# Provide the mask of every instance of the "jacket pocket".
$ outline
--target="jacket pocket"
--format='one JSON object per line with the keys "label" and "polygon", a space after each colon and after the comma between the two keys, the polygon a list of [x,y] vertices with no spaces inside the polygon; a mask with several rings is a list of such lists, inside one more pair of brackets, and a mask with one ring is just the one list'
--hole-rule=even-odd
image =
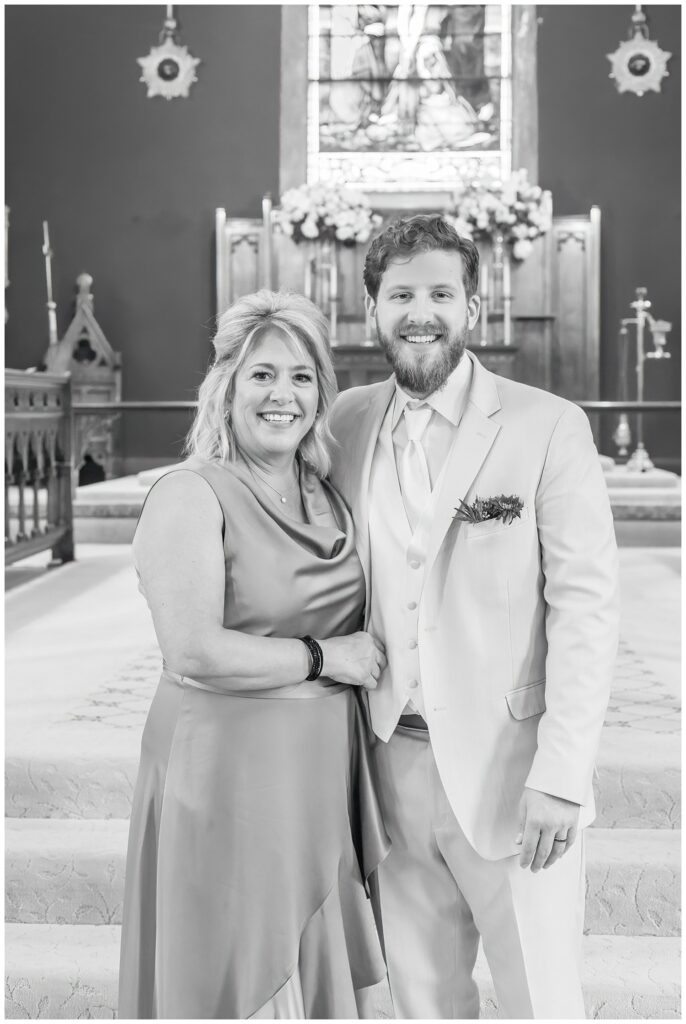
{"label": "jacket pocket", "polygon": [[517,528],[523,525],[530,518],[528,510],[524,509],[519,517],[514,519],[510,522],[506,523],[500,519],[493,519],[475,523],[466,523],[462,524],[466,539],[469,541],[473,541],[489,537],[509,531],[517,532]]}
{"label": "jacket pocket", "polygon": [[511,715],[517,720],[523,720],[538,714],[542,714],[546,710],[545,693],[545,679],[511,690],[504,695]]}

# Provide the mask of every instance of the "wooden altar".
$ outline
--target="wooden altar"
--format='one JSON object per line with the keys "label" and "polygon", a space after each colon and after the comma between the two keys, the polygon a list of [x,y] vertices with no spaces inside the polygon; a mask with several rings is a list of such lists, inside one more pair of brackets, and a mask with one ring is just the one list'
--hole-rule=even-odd
{"label": "wooden altar", "polygon": [[[524,263],[513,265],[513,344],[480,346],[477,330],[469,345],[488,369],[500,374],[554,392],[571,400],[591,400],[599,397],[600,299],[600,211],[596,206],[586,215],[554,218],[551,232],[534,242],[534,251]],[[229,218],[224,209],[217,209],[215,226],[217,314],[238,298],[261,287],[286,288],[302,292],[304,286],[306,251],[271,226],[271,215],[264,219]],[[337,247],[339,289],[336,337],[332,341],[340,388],[383,379],[390,371],[382,352],[375,343],[375,331],[365,312],[362,270],[366,246]],[[399,211],[388,211],[383,220],[392,219]]]}

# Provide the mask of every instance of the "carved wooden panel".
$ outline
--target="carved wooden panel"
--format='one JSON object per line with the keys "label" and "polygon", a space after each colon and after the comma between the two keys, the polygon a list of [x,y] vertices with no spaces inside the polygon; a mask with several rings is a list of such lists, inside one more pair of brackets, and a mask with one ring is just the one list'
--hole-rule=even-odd
{"label": "carved wooden panel", "polygon": [[555,217],[551,234],[551,278],[552,308],[556,319],[552,355],[552,390],[572,400],[591,400],[599,398],[600,306],[600,209],[594,206],[588,216]]}
{"label": "carved wooden panel", "polygon": [[264,228],[262,220],[246,218],[227,218],[225,209],[217,209],[216,214],[216,302],[218,316],[240,296],[254,292],[265,284],[264,253]]}

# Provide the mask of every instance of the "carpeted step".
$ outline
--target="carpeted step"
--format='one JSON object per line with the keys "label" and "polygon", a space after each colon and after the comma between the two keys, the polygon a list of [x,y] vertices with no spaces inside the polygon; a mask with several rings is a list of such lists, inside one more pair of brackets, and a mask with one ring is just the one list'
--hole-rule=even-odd
{"label": "carpeted step", "polygon": [[124,751],[118,754],[105,752],[99,757],[73,755],[68,748],[50,755],[46,752],[32,757],[15,756],[7,753],[5,765],[6,792],[5,811],[7,818],[62,818],[95,819],[125,818],[129,816],[138,767],[138,750]]}
{"label": "carpeted step", "polygon": [[[123,818],[129,815],[138,764],[141,725],[137,728],[122,728],[113,738],[107,733],[100,750],[79,755],[68,744],[50,754],[44,749],[32,756],[6,750],[6,814],[12,817]],[[595,782],[598,827],[657,829],[680,827],[680,745],[678,735],[656,735],[636,730],[610,728],[605,730],[598,762],[598,775]],[[126,715],[144,717],[139,710],[129,712],[123,707],[119,713],[123,723]]]}
{"label": "carpeted step", "polygon": [[603,734],[597,765],[597,775],[594,785],[597,807],[596,826],[610,828],[641,828],[646,829],[681,828],[681,816],[680,737],[678,733],[659,733],[627,728],[606,728]]}
{"label": "carpeted step", "polygon": [[5,835],[6,855],[5,873],[7,922],[34,924],[109,925],[121,923],[128,820],[70,819],[11,819],[6,819]]}
{"label": "carpeted step", "polygon": [[6,1003],[5,1014],[7,1019],[79,1019],[83,1018],[112,1019],[116,1016],[120,930],[119,926],[7,924],[5,932]]}
{"label": "carpeted step", "polygon": [[591,828],[587,830],[586,861],[587,885],[586,901],[585,930],[592,934],[667,936],[680,936],[681,831],[673,829],[609,829]]}
{"label": "carpeted step", "polygon": [[[85,1017],[105,1019],[115,1017],[119,944],[119,928],[112,926],[17,925],[6,925],[6,1015],[8,1019],[32,1018],[73,1019]],[[675,938],[587,936],[585,942],[584,985],[588,1015],[605,1019],[672,1019],[680,1016],[679,980],[679,940]],[[482,993],[482,1016],[493,1018],[496,1014],[496,1003],[487,966],[481,956],[477,962],[476,975]],[[379,984],[374,999],[377,1019],[393,1017],[387,987]]]}
{"label": "carpeted step", "polygon": [[[128,822],[123,820],[6,819],[7,922],[46,924],[120,924],[121,917]],[[587,870],[586,931],[595,934],[675,936],[679,934],[680,832],[675,830],[587,830]]]}

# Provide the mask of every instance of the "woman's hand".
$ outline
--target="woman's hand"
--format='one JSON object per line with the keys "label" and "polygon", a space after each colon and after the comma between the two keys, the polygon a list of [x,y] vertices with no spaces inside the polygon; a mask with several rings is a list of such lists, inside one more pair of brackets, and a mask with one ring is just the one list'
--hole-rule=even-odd
{"label": "woman's hand", "polygon": [[387,663],[383,645],[370,634],[366,632],[358,632],[350,635],[331,638],[320,642],[323,655],[323,675],[337,682],[359,686],[369,689],[375,689],[380,675]]}

